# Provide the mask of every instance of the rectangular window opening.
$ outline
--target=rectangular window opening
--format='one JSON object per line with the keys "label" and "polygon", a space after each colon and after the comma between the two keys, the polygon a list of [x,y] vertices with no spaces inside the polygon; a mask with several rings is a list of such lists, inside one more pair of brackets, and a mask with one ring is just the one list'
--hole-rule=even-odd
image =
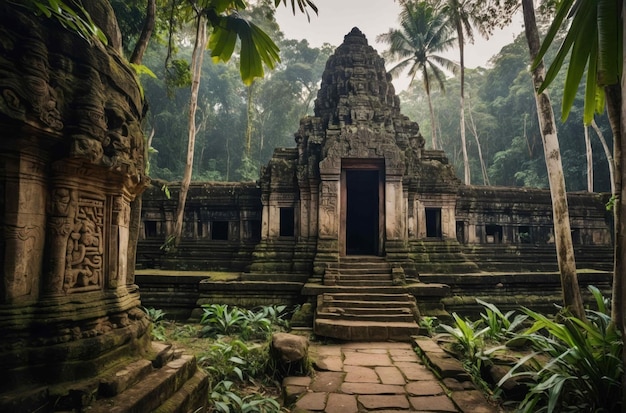
{"label": "rectangular window opening", "polygon": [[489,224],[485,226],[486,242],[489,243],[501,243],[502,241],[502,226],[493,224]]}
{"label": "rectangular window opening", "polygon": [[532,242],[530,227],[528,226],[519,226],[518,229],[518,235],[519,243],[526,244],[528,244]]}
{"label": "rectangular window opening", "polygon": [[229,226],[229,221],[213,221],[212,223],[211,240],[229,240],[228,234]]}
{"label": "rectangular window opening", "polygon": [[144,221],[144,230],[145,238],[153,238],[158,236],[157,229],[157,222],[155,221]]}

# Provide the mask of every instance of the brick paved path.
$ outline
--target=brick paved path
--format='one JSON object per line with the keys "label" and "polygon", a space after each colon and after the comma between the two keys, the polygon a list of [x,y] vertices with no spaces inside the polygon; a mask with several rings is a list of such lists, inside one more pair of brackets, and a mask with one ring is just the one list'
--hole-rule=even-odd
{"label": "brick paved path", "polygon": [[463,385],[457,381],[446,381],[457,389],[451,389],[440,381],[430,369],[426,367],[413,349],[414,343],[373,342],[357,343],[349,343],[329,345],[312,345],[310,353],[316,371],[313,377],[286,377],[283,383],[286,405],[293,405],[291,413],[319,412],[332,413],[358,413],[374,411],[381,413],[412,412],[455,412],[488,413],[497,412],[473,386]]}

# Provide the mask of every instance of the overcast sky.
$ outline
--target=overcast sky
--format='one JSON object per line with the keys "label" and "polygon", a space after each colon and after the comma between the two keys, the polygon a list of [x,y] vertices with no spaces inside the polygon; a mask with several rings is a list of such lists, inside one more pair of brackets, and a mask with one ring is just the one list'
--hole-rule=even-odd
{"label": "overcast sky", "polygon": [[[329,43],[335,46],[341,44],[345,35],[350,32],[353,27],[358,27],[366,36],[370,45],[380,53],[387,47],[376,42],[376,36],[398,26],[398,18],[400,11],[400,5],[395,0],[313,0],[319,10],[319,15],[312,14],[310,24],[307,20],[306,16],[298,11],[295,16],[292,14],[290,1],[289,7],[279,6],[276,18],[287,38],[298,39],[307,39],[311,46],[318,47],[325,43]],[[465,45],[465,59],[466,67],[486,66],[489,59],[500,51],[503,46],[512,42],[522,30],[520,19],[516,19],[518,23],[509,28],[495,33],[488,41],[481,38],[477,35],[474,44]],[[408,79],[398,79],[393,81],[398,91],[407,87]],[[449,58],[459,61],[458,49],[447,52]]]}

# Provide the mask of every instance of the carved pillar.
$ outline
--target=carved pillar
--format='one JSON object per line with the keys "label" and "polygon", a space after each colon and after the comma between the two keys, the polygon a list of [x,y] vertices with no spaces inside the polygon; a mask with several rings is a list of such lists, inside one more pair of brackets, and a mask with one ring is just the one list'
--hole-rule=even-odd
{"label": "carved pillar", "polygon": [[417,229],[416,232],[416,236],[418,239],[422,239],[426,238],[426,220],[425,207],[422,201],[416,199],[416,225]]}
{"label": "carved pillar", "polygon": [[116,288],[134,283],[134,280],[127,279],[128,269],[127,248],[124,247],[128,245],[130,230],[129,231],[131,209],[129,197],[123,195],[113,196],[113,204],[110,240],[111,250],[109,277],[106,284],[110,288]]}
{"label": "carved pillar", "polygon": [[331,240],[338,241],[339,233],[339,204],[338,200],[339,188],[339,175],[322,176],[322,180],[320,192],[321,192],[319,203],[319,235],[320,239]]}
{"label": "carved pillar", "polygon": [[310,221],[311,209],[310,211],[311,203],[311,196],[309,188],[301,188],[300,201],[300,211],[299,218],[300,228],[298,233],[300,238],[310,238]]}
{"label": "carved pillar", "polygon": [[262,216],[261,239],[265,242],[269,237],[269,208],[268,201],[269,195],[262,195]]}
{"label": "carved pillar", "polygon": [[387,175],[385,187],[385,226],[386,240],[396,241],[405,239],[405,232],[403,214],[403,194],[401,177]]}
{"label": "carved pillar", "polygon": [[280,209],[276,201],[270,196],[270,203],[268,207],[268,238],[273,239],[278,238],[280,233]]}
{"label": "carved pillar", "polygon": [[64,288],[64,281],[66,269],[69,271],[71,267],[73,244],[74,240],[70,240],[70,236],[75,230],[76,221],[77,200],[78,195],[76,190],[58,184],[53,187],[49,208],[47,247],[49,264],[47,273],[44,275],[43,290],[44,295],[59,295],[63,294]]}
{"label": "carved pillar", "polygon": [[309,231],[310,236],[317,238],[318,236],[319,204],[319,197],[320,185],[318,180],[311,179],[309,182],[309,190],[311,198],[310,212],[311,212],[308,218],[309,222]]}
{"label": "carved pillar", "polygon": [[33,154],[10,154],[5,151],[4,156],[0,156],[0,263],[0,272],[3,282],[0,286],[0,303],[9,304],[37,299],[39,292],[39,285],[45,235],[46,210],[45,203],[47,198],[45,184],[40,175],[43,168],[42,160]]}

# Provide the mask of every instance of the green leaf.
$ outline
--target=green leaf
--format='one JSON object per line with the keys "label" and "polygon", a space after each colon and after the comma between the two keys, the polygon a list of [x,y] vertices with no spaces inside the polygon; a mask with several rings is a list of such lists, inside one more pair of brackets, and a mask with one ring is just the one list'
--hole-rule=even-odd
{"label": "green leaf", "polygon": [[584,29],[574,31],[575,36],[573,41],[571,55],[564,87],[562,102],[562,121],[566,121],[578,91],[578,88],[588,61],[592,45],[596,39],[596,33],[594,24],[594,16],[589,9],[589,13],[578,14],[572,24],[578,27],[583,27]]}
{"label": "green leaf", "polygon": [[534,70],[539,64],[559,31],[563,21],[568,15],[574,1],[575,0],[564,0],[558,5],[557,11],[544,40],[542,43],[538,54],[533,62],[531,69]]}
{"label": "green leaf", "polygon": [[[597,60],[597,43],[594,42],[590,53],[586,81],[584,104],[583,121],[585,125],[589,125],[593,120],[594,114],[597,110],[597,105],[598,87],[596,82]],[[605,107],[603,103],[602,108]]]}
{"label": "green leaf", "polygon": [[146,65],[140,64],[142,65],[131,63],[130,64],[130,65],[134,70],[136,74],[140,75],[144,74],[156,79],[157,77]]}
{"label": "green leaf", "polygon": [[231,57],[235,47],[237,39],[237,33],[231,25],[228,19],[221,17],[219,25],[214,27],[209,39],[208,47],[211,51],[211,57],[216,64],[218,61],[227,62]]}
{"label": "green leaf", "polygon": [[620,65],[622,59],[620,58],[621,42],[622,37],[620,32],[619,3],[615,0],[597,0],[597,23],[599,52],[598,55],[598,83],[602,86],[619,83],[621,70]]}

